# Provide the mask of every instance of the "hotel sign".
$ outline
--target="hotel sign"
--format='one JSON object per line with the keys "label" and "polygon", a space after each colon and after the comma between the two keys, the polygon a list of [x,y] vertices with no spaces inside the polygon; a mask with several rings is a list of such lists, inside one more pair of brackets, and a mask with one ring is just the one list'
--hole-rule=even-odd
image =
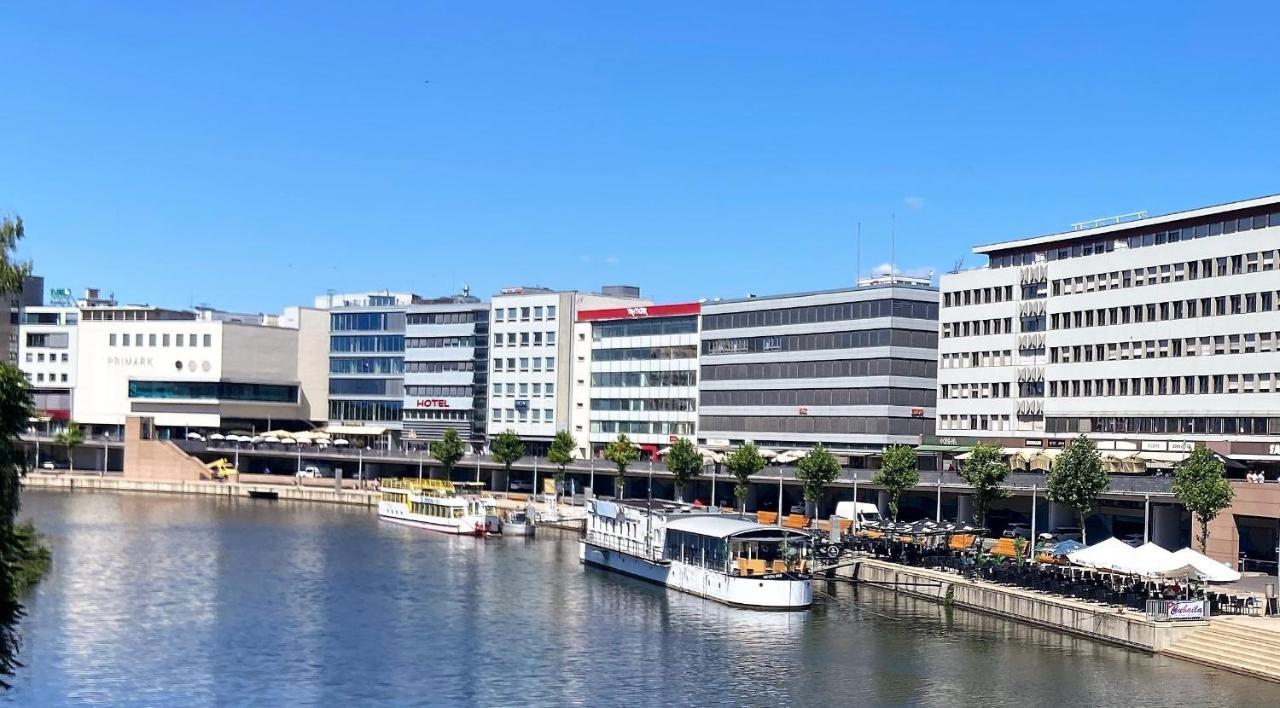
{"label": "hotel sign", "polygon": [[418,399],[416,402],[416,407],[421,408],[450,408],[449,402],[445,399],[439,398],[433,399]]}

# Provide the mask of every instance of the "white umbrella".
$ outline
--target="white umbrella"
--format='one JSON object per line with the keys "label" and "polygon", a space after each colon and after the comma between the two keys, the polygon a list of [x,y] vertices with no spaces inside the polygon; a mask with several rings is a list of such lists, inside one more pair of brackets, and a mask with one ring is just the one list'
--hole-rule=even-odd
{"label": "white umbrella", "polygon": [[256,444],[261,443],[264,439],[260,436],[255,435],[247,439],[249,443]]}
{"label": "white umbrella", "polygon": [[345,439],[340,438],[332,441],[334,445],[340,446],[344,446],[349,445],[349,441]]}
{"label": "white umbrella", "polygon": [[778,457],[779,453],[771,449],[763,448],[758,449],[758,453],[763,459],[769,460]]}
{"label": "white umbrella", "polygon": [[189,432],[186,436],[188,439],[199,440],[205,439],[197,432]]}
{"label": "white umbrella", "polygon": [[280,438],[273,436],[265,436],[260,440],[265,443],[277,443],[282,442]]}
{"label": "white umbrella", "polygon": [[291,437],[284,437],[279,439],[279,443],[290,445],[298,443],[298,441]]}
{"label": "white umbrella", "polygon": [[214,433],[208,436],[209,440],[223,440],[227,437],[219,433]]}
{"label": "white umbrella", "polygon": [[326,439],[321,438],[314,441],[314,444],[320,447],[326,447],[330,445],[330,442]]}

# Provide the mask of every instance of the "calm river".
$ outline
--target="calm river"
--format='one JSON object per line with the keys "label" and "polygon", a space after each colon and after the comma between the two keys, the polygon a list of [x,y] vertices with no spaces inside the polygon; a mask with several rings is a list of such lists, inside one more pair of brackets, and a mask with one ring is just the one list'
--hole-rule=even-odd
{"label": "calm river", "polygon": [[736,610],[579,565],[573,536],[551,534],[535,540],[457,538],[381,523],[368,512],[317,505],[146,495],[27,492],[22,516],[34,518],[55,549],[54,570],[28,601],[22,671],[0,703],[25,706],[382,705],[877,705],[1236,706],[1273,705],[1277,688],[1270,684],[907,599],[880,591],[837,586],[809,613],[775,614]]}

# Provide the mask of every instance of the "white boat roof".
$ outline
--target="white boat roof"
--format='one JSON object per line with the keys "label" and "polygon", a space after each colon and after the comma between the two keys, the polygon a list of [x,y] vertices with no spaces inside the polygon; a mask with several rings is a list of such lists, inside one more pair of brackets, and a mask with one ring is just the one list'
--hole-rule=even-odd
{"label": "white boat roof", "polygon": [[747,532],[754,531],[776,531],[781,530],[776,526],[765,525],[737,518],[712,514],[699,514],[673,518],[669,519],[665,525],[667,530],[677,530],[715,538],[725,538]]}

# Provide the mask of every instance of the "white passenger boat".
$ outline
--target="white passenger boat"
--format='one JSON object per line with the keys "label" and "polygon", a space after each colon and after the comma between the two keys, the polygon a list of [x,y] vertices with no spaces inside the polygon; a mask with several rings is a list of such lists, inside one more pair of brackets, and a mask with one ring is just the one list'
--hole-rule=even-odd
{"label": "white passenger boat", "polygon": [[532,519],[527,511],[517,510],[506,512],[506,514],[502,521],[502,534],[505,536],[520,536],[524,537],[533,536],[535,527]]}
{"label": "white passenger boat", "polygon": [[495,499],[482,494],[483,485],[476,483],[458,483],[440,480],[423,480],[397,479],[381,481],[380,486],[381,498],[377,507],[380,518],[397,523],[454,534],[479,535],[491,535],[501,533],[501,522],[497,514]]}
{"label": "white passenger boat", "polygon": [[809,535],[779,527],[764,525],[737,516],[697,511],[650,511],[641,507],[591,499],[587,504],[586,530],[580,545],[580,560],[585,564],[612,570],[730,605],[752,609],[793,610],[806,609],[812,604],[811,541]]}

